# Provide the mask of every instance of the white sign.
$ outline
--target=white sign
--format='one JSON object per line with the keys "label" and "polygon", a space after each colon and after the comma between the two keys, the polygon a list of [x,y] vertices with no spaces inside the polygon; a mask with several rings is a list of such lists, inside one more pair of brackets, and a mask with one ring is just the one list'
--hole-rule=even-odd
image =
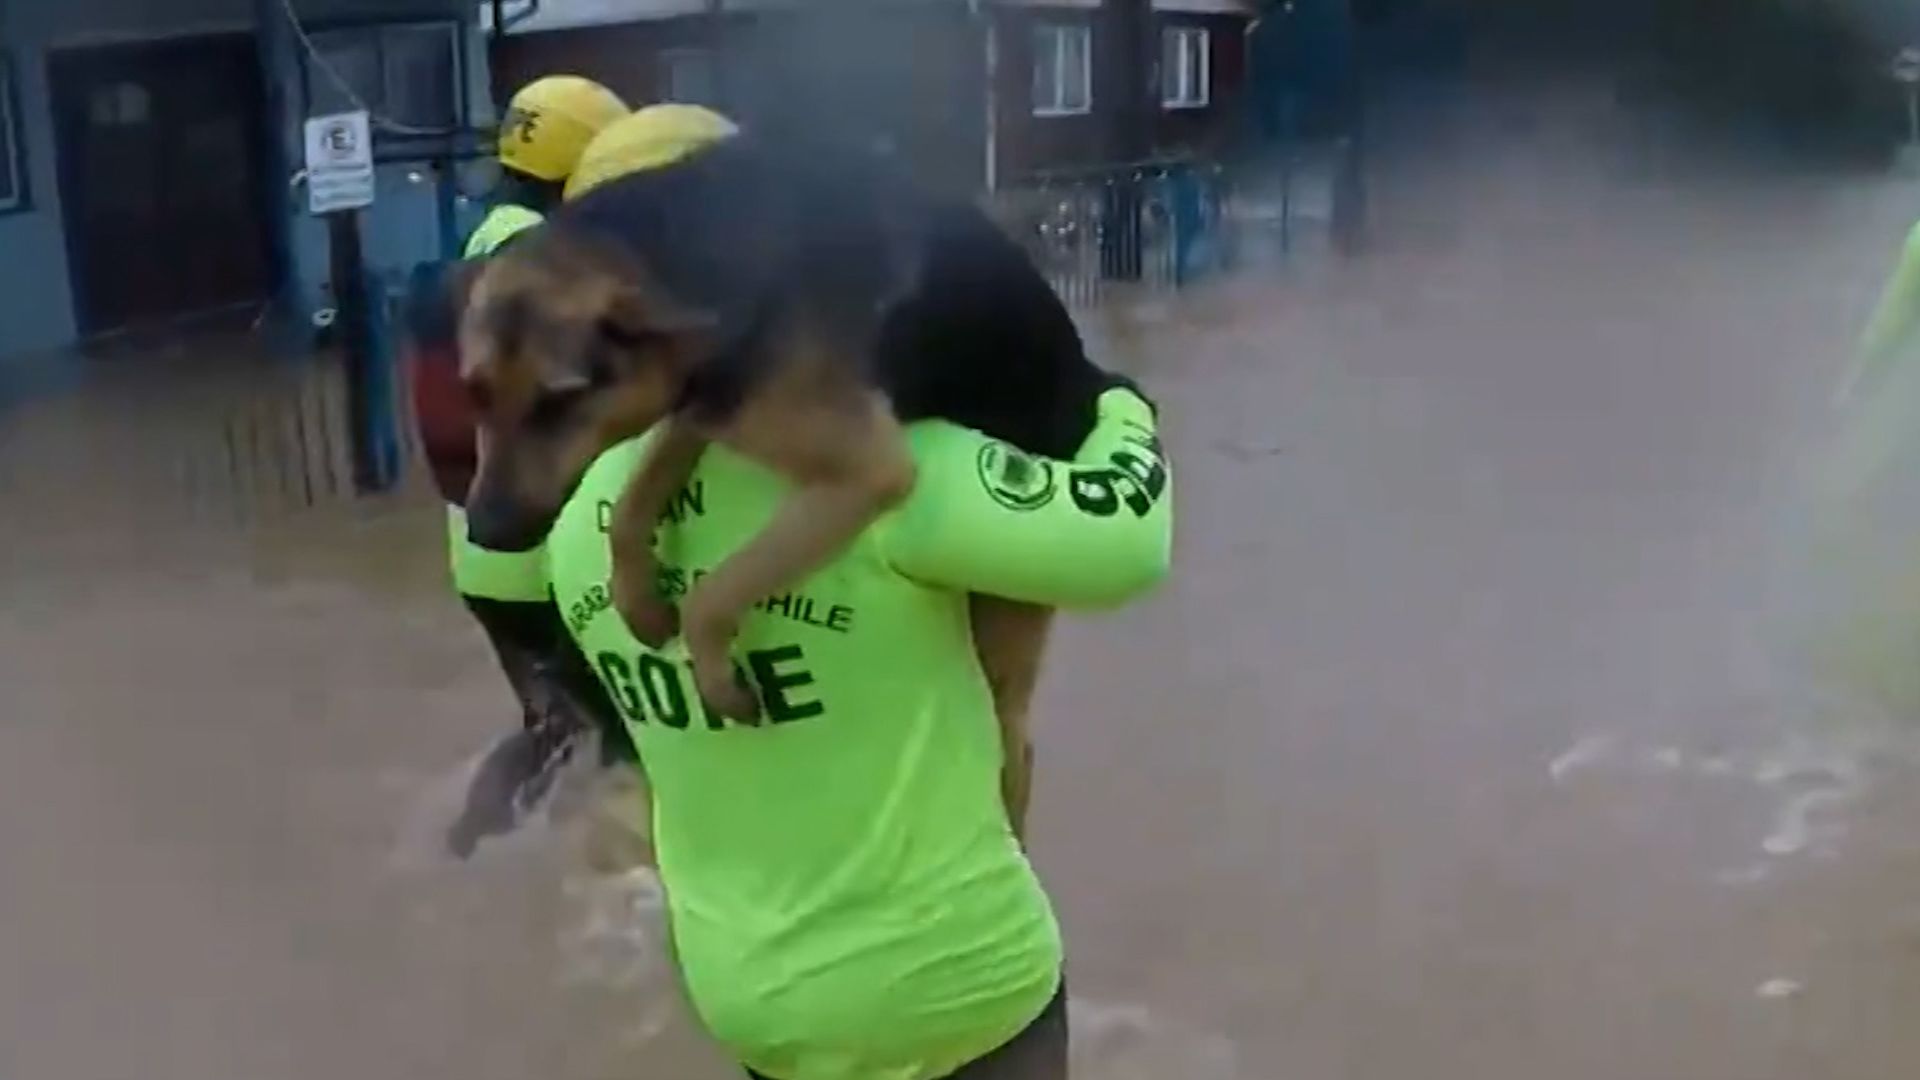
{"label": "white sign", "polygon": [[364,110],[311,118],[305,123],[305,160],[310,209],[313,214],[319,215],[362,208],[373,204],[375,187],[371,133],[368,115]]}

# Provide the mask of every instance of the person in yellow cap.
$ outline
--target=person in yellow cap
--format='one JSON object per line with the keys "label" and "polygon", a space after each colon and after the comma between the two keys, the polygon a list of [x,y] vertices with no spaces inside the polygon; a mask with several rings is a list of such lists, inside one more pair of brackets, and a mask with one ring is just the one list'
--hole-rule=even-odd
{"label": "person in yellow cap", "polygon": [[[497,744],[482,761],[448,840],[458,854],[469,855],[482,838],[510,830],[553,789],[554,769],[574,752],[585,718],[611,724],[610,708],[571,645],[551,605],[541,553],[498,553],[469,542],[462,506],[475,455],[474,434],[460,381],[451,314],[445,303],[446,287],[438,266],[416,281],[411,364],[416,414],[427,461],[447,506],[447,537],[454,587],[486,635],[522,709],[522,729]],[[626,104],[606,86],[576,75],[552,75],[528,83],[510,98],[499,131],[497,147],[502,176],[489,213],[467,239],[463,254],[466,259],[485,258],[525,230],[537,225],[560,200],[588,145],[605,127],[629,114]]]}
{"label": "person in yellow cap", "polygon": [[575,75],[552,75],[535,80],[516,92],[507,105],[498,134],[498,158],[503,174],[493,209],[469,238],[464,254],[469,258],[486,255],[520,231],[540,221],[548,210],[560,202],[586,148],[606,126],[629,114],[628,106],[614,93],[597,82]]}

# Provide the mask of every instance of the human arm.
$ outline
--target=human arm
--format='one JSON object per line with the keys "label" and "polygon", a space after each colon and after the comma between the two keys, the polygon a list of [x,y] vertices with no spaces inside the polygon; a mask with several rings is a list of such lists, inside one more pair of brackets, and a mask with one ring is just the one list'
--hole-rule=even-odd
{"label": "human arm", "polygon": [[881,525],[882,548],[895,568],[914,579],[971,593],[970,622],[993,693],[1004,754],[1002,794],[1015,835],[1024,836],[1034,763],[1028,708],[1047,636],[1049,608],[1108,608],[1138,597],[1164,578],[1170,564],[1172,521],[1171,479],[1151,404],[1131,389],[1115,388],[1103,395],[1095,428],[1072,461],[1032,458],[973,431],[948,424],[919,424],[909,431],[918,472],[914,493]]}
{"label": "human arm", "polygon": [[1154,407],[1136,391],[1117,386],[1101,396],[1097,424],[1072,461],[1037,458],[958,425],[935,422],[915,424],[908,433],[918,471],[914,492],[879,526],[883,554],[900,573],[927,583],[1039,605],[1072,609],[1107,609],[1138,598],[1165,578],[1171,563],[1173,499],[1171,470],[1160,442]]}

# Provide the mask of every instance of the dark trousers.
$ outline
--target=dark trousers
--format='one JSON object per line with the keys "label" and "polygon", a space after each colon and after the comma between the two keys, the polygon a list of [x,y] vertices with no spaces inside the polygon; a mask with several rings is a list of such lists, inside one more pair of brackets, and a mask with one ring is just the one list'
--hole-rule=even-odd
{"label": "dark trousers", "polygon": [[[1060,990],[1036,1020],[1008,1042],[990,1053],[963,1066],[944,1080],[1066,1080],[1068,1073],[1069,1030],[1066,987],[1063,982]],[[776,1080],[770,1077],[748,1070],[751,1080]]]}
{"label": "dark trousers", "polygon": [[[561,768],[585,745],[598,744],[601,766],[636,760],[632,746],[605,694],[568,636],[554,602],[524,603],[465,597],[466,604],[484,629],[522,708],[522,728],[499,740],[482,760],[469,786],[464,806],[446,836],[451,851],[463,859],[471,856],[483,840],[511,832],[554,792]],[[590,739],[592,728],[598,728],[599,739]]]}

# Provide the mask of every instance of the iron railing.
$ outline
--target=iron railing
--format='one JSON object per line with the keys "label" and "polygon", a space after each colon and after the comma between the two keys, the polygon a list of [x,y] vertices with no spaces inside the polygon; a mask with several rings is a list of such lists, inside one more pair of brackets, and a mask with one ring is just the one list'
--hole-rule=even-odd
{"label": "iron railing", "polygon": [[[84,428],[123,434],[140,447],[141,465],[157,471],[147,491],[178,484],[181,500],[204,515],[246,523],[270,521],[307,509],[394,489],[431,490],[400,341],[409,277],[370,270],[365,278],[370,344],[355,362],[348,351],[329,345],[292,357],[253,333],[194,345],[189,351],[208,360],[179,367],[125,366],[142,375],[118,392],[122,380],[104,377],[66,388],[21,387],[20,407],[86,400]],[[1172,161],[1039,176],[990,200],[991,212],[1027,248],[1060,295],[1079,308],[1100,303],[1127,289],[1177,291],[1225,271],[1234,261],[1234,194],[1226,169],[1208,162]]]}
{"label": "iron railing", "polygon": [[1042,173],[991,197],[990,212],[1027,250],[1060,295],[1072,306],[1098,305],[1114,286],[1132,284],[1156,290],[1178,290],[1227,268],[1231,253],[1224,211],[1229,199],[1228,175],[1219,164],[1200,161],[1159,161],[1105,168]]}

